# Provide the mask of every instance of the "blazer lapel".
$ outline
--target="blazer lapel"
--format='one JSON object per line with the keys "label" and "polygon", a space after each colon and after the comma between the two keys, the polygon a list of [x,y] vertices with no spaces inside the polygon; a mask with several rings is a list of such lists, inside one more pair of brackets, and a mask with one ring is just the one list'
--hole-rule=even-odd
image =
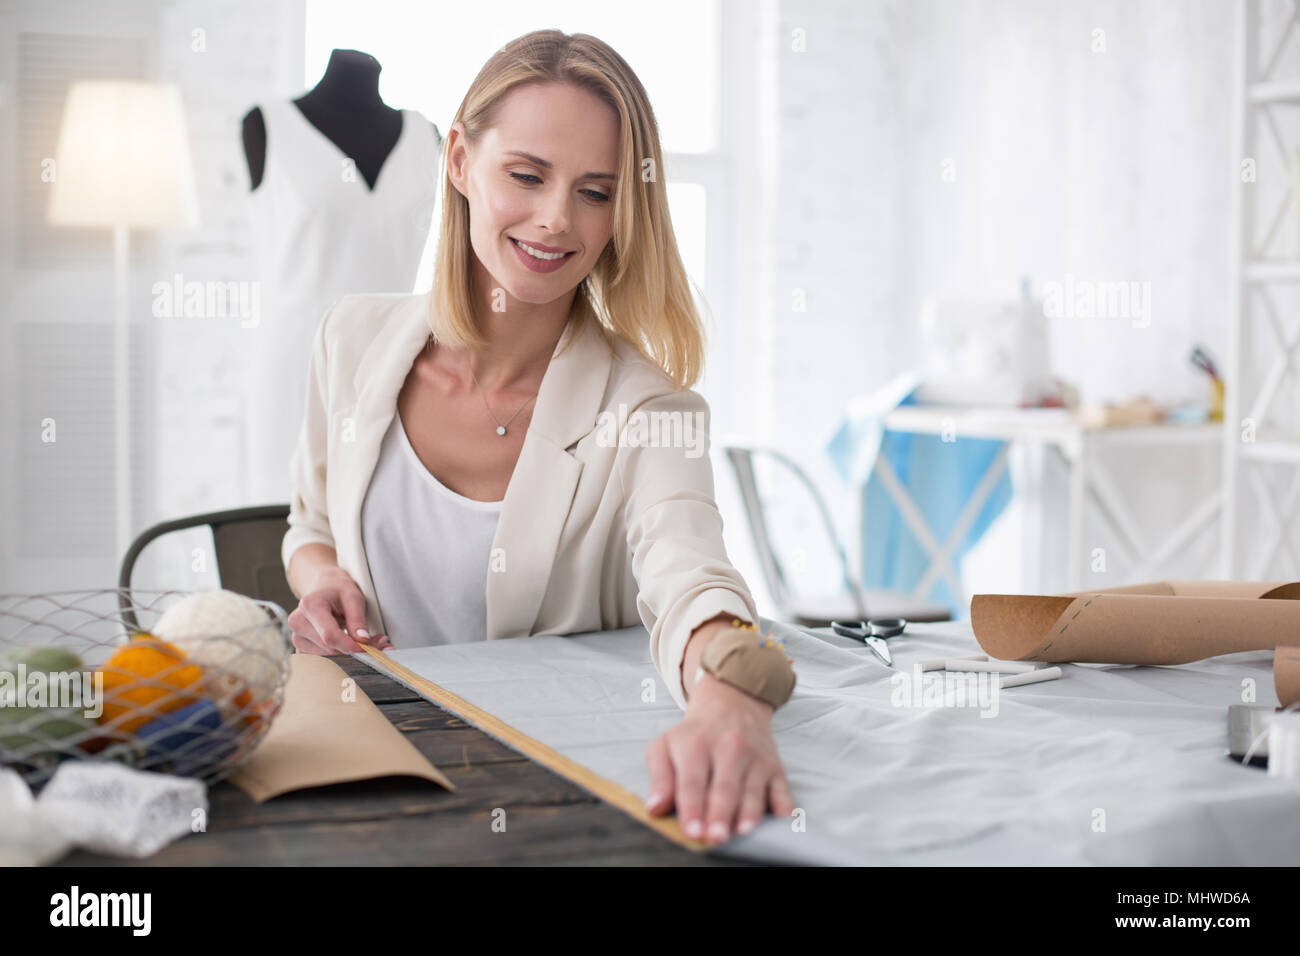
{"label": "blazer lapel", "polygon": [[[612,365],[613,351],[597,321],[590,319],[567,324],[542,380],[530,423],[499,514],[485,591],[487,639],[531,635],[550,577],[560,538],[584,465],[567,450],[596,427]],[[412,296],[394,320],[394,332],[371,344],[359,361],[354,378],[355,408],[338,410],[330,427],[341,430],[340,513],[349,517],[345,527],[337,529],[339,553],[358,555],[359,583],[375,611],[375,625],[386,633],[361,537],[361,511],[386,433],[395,414],[397,396],[428,337],[427,296]]]}
{"label": "blazer lapel", "polygon": [[393,334],[382,336],[372,343],[359,360],[353,381],[356,403],[351,409],[341,408],[337,413],[339,420],[331,423],[339,442],[342,477],[339,486],[341,505],[339,513],[348,517],[337,542],[340,554],[356,555],[360,578],[357,583],[367,597],[368,607],[374,609],[379,634],[386,632],[364,548],[361,530],[361,510],[378,460],[383,438],[395,414],[397,397],[419,353],[427,343],[430,332],[426,317],[427,299],[423,296],[414,296],[399,306],[403,314],[392,319]]}
{"label": "blazer lapel", "polygon": [[571,319],[555,350],[540,387],[532,419],[504,499],[494,540],[485,593],[488,640],[531,635],[550,578],[560,539],[584,465],[566,450],[596,427],[612,363],[613,352],[593,318],[579,322]]}

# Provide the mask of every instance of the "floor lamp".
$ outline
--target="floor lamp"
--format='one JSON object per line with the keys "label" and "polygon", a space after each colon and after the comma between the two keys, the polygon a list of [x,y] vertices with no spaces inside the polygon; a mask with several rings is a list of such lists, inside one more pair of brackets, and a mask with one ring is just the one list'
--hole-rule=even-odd
{"label": "floor lamp", "polygon": [[138,81],[99,80],[74,83],[69,88],[59,136],[47,222],[57,226],[112,228],[114,255],[114,383],[115,542],[119,561],[131,541],[131,463],[128,292],[129,288],[129,230],[196,225],[199,218],[181,100],[176,86]]}

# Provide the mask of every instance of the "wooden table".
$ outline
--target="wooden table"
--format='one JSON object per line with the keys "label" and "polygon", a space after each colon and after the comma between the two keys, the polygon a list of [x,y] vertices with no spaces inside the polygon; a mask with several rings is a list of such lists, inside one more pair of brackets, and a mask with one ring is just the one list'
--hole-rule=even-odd
{"label": "wooden table", "polygon": [[[224,780],[209,788],[208,831],[180,839],[148,859],[136,861],[75,850],[55,866],[126,865],[205,866],[238,865],[693,865],[734,866],[746,863],[684,849],[578,787],[348,655],[333,657],[399,730],[458,786],[455,794],[423,779],[392,777],[295,791],[256,805],[241,789]],[[494,809],[505,809],[506,832],[493,831]]]}

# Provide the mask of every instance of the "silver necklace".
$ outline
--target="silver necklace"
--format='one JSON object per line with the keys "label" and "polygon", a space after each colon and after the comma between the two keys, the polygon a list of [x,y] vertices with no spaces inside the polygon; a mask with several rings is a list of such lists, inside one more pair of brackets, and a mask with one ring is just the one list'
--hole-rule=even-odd
{"label": "silver necklace", "polygon": [[531,398],[523,404],[505,424],[496,419],[477,380],[477,379],[471,364],[471,373],[477,389],[489,414],[497,425],[496,431],[498,435],[503,436],[507,435],[507,427],[518,415],[534,398]]}

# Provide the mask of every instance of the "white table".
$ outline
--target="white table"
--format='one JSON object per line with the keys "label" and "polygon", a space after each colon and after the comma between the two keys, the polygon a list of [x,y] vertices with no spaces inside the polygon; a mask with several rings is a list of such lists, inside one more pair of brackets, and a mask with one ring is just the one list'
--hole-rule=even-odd
{"label": "white table", "polygon": [[[882,418],[885,430],[944,437],[986,439],[1026,443],[1038,449],[1057,447],[1065,460],[1070,474],[1068,553],[1069,591],[1082,588],[1085,554],[1083,542],[1085,505],[1091,500],[1110,529],[1116,533],[1137,565],[1131,576],[1136,580],[1151,576],[1160,577],[1163,564],[1219,518],[1221,504],[1221,486],[1198,503],[1157,541],[1139,541],[1136,530],[1139,526],[1115,478],[1094,451],[1103,444],[1130,443],[1147,447],[1158,444],[1222,446],[1221,424],[1090,428],[1069,410],[1057,408],[987,408],[960,406],[899,406]],[[932,562],[912,593],[923,597],[941,575],[955,594],[969,600],[952,562],[953,553],[1006,469],[1010,443],[995,458],[972,493],[945,541],[940,543],[896,473],[882,455],[874,466],[883,486]],[[1026,554],[1042,554],[1042,510],[1037,509],[1026,537]]]}

